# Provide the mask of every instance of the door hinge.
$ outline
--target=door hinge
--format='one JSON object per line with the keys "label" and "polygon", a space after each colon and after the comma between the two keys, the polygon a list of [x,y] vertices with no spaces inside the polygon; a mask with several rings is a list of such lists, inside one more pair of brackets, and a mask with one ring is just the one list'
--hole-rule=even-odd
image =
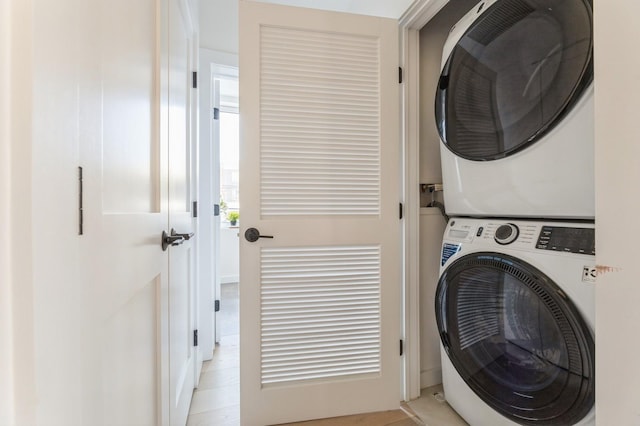
{"label": "door hinge", "polygon": [[198,203],[197,201],[193,201],[192,204],[192,216],[193,218],[197,218],[198,216]]}
{"label": "door hinge", "polygon": [[197,329],[193,331],[193,346],[196,347],[198,346],[198,331]]}
{"label": "door hinge", "polygon": [[213,119],[215,120],[219,120],[220,111],[217,107],[213,109]]}
{"label": "door hinge", "polygon": [[220,205],[218,204],[214,204],[214,216],[220,216]]}
{"label": "door hinge", "polygon": [[403,71],[402,67],[399,67],[399,82],[400,84],[403,83]]}
{"label": "door hinge", "polygon": [[219,312],[220,310],[220,300],[215,300],[214,303],[214,312]]}
{"label": "door hinge", "polygon": [[403,348],[403,340],[401,339],[399,343],[400,355],[401,356],[403,356],[404,353]]}
{"label": "door hinge", "polygon": [[403,204],[401,203],[399,203],[399,219],[403,219]]}
{"label": "door hinge", "polygon": [[197,87],[197,73],[195,70],[192,74],[192,88],[196,89]]}
{"label": "door hinge", "polygon": [[83,235],[83,167],[78,167],[79,190],[78,210],[78,218],[79,222],[78,235]]}

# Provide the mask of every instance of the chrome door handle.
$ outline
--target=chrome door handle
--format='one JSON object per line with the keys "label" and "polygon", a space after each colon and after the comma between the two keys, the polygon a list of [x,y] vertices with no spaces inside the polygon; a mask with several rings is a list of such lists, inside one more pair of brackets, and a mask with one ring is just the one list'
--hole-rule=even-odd
{"label": "chrome door handle", "polygon": [[245,239],[250,242],[254,242],[258,240],[260,238],[267,238],[271,239],[275,238],[273,236],[261,235],[260,234],[259,230],[255,228],[250,228],[245,231]]}
{"label": "chrome door handle", "polygon": [[166,251],[169,246],[176,246],[181,244],[184,243],[185,239],[183,236],[179,235],[168,235],[165,230],[164,232],[163,230],[162,237],[161,245],[163,251]]}
{"label": "chrome door handle", "polygon": [[177,236],[179,237],[183,237],[185,241],[189,240],[195,235],[193,232],[189,233],[176,233],[174,229],[172,227],[171,232],[171,236],[173,237]]}

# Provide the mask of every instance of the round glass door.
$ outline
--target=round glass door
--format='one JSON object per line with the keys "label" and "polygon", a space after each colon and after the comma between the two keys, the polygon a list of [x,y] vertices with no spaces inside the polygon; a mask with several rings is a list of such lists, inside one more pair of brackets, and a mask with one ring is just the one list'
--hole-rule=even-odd
{"label": "round glass door", "polygon": [[488,252],[481,252],[461,257],[445,270],[439,282],[436,297],[436,317],[442,344],[452,363],[464,381],[486,403],[501,414],[520,424],[543,425],[572,425],[584,417],[593,407],[595,390],[595,346],[590,330],[575,307],[555,283],[531,265],[508,255]]}
{"label": "round glass door", "polygon": [[498,0],[472,24],[456,45],[443,68],[436,94],[436,121],[442,142],[455,154],[466,159],[480,161],[499,159],[517,152],[539,139],[561,121],[589,86],[593,78],[592,47],[592,9],[590,0]]}

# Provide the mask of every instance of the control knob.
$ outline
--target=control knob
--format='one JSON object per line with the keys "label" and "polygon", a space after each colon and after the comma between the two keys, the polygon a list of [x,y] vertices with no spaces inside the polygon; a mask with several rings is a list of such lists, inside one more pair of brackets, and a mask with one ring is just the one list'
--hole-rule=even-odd
{"label": "control knob", "polygon": [[510,244],[516,240],[519,234],[519,229],[516,224],[508,223],[500,226],[497,229],[494,236],[494,240],[499,244],[504,245]]}

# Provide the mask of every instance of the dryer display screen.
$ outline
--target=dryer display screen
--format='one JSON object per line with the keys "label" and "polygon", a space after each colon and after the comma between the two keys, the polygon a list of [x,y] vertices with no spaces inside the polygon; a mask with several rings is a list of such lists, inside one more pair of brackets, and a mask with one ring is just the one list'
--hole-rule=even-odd
{"label": "dryer display screen", "polygon": [[544,226],[541,231],[537,241],[536,248],[540,249],[558,251],[591,255],[595,255],[595,230],[591,228],[576,228],[564,227]]}

